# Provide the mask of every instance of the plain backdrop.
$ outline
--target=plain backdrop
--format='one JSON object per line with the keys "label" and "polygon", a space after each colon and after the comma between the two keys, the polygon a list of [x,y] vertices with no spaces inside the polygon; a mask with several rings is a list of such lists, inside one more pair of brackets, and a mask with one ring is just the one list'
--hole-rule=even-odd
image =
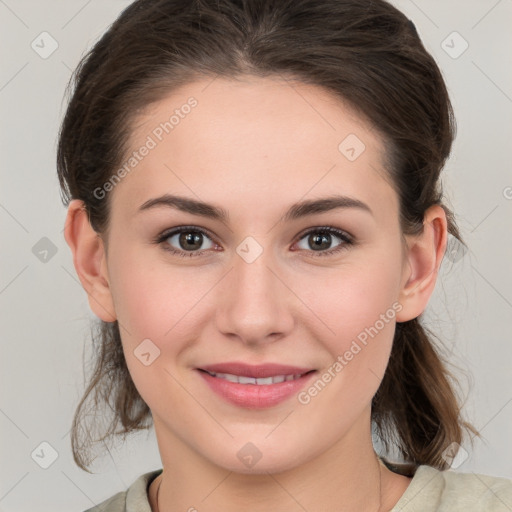
{"label": "plain backdrop", "polygon": [[[142,473],[162,467],[153,431],[132,436],[93,465],[94,475],[83,472],[72,461],[69,432],[73,414],[84,387],[83,356],[89,357],[89,323],[93,317],[75,272],[62,232],[66,211],[60,199],[55,162],[57,131],[65,109],[64,88],[80,58],[130,2],[126,0],[0,0],[1,66],[0,70],[1,150],[0,220],[2,231],[0,290],[2,337],[0,365],[0,424],[1,438],[0,511],[80,512],[129,486]],[[430,326],[442,340],[447,357],[457,368],[466,399],[463,413],[483,435],[456,470],[512,477],[512,271],[512,173],[511,169],[512,73],[510,63],[512,4],[511,0],[396,0],[392,2],[413,20],[424,44],[440,65],[450,92],[458,124],[457,138],[443,180],[447,203],[455,210],[461,231],[470,248],[461,258],[445,258],[437,287],[425,316]]]}

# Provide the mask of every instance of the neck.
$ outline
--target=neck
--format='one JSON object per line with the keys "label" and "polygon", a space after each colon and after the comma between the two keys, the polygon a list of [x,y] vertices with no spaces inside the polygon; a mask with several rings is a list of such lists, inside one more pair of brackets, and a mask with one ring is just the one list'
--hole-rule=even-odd
{"label": "neck", "polygon": [[[164,470],[153,490],[152,508],[154,512],[171,512],[196,509],[206,512],[233,512],[241,509],[251,512],[261,512],[271,510],[303,509],[308,510],[336,510],[342,512],[361,510],[372,512],[382,512],[384,484],[383,476],[387,471],[379,461],[374,451],[370,431],[364,439],[356,429],[360,443],[354,443],[353,434],[348,435],[327,451],[301,465],[285,471],[277,472],[267,471],[256,474],[244,474],[223,469],[200,457],[198,453],[176,439],[170,444],[167,430],[166,446],[160,441],[158,419],[154,418]],[[158,490],[158,505],[155,499]]]}

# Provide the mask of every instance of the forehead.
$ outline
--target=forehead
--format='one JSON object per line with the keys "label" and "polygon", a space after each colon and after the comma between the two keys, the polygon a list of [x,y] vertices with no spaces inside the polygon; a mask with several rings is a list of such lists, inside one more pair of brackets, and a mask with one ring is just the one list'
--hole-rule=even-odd
{"label": "forehead", "polygon": [[220,204],[229,210],[228,201],[235,207],[250,208],[277,201],[287,204],[301,199],[335,193],[355,196],[365,202],[396,207],[396,199],[383,166],[385,150],[381,136],[343,101],[322,88],[286,79],[247,77],[240,79],[211,78],[192,82],[173,91],[162,100],[152,104],[134,122],[129,144],[130,152],[139,152],[137,160],[117,187],[113,199],[130,196],[129,204],[134,208],[153,196],[165,193],[178,193]]}

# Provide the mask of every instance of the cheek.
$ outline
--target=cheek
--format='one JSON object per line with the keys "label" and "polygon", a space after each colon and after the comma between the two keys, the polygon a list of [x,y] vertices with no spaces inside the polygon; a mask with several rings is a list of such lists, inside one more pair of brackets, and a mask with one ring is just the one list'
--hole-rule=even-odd
{"label": "cheek", "polygon": [[[218,280],[218,276],[206,268],[201,271],[196,268],[185,266],[178,268],[165,262],[165,257],[161,255],[149,255],[147,250],[120,250],[123,246],[119,244],[118,248],[112,250],[111,268],[111,287],[127,364],[138,388],[138,378],[142,379],[141,385],[150,387],[153,377],[143,367],[138,357],[145,346],[159,355],[151,365],[151,369],[159,369],[160,373],[164,368],[171,372],[181,365],[192,347],[201,337],[201,330],[206,319],[211,318],[205,311],[205,295],[213,288]],[[122,253],[122,258],[115,257]]]}
{"label": "cheek", "polygon": [[186,349],[190,339],[198,338],[193,333],[195,327],[193,306],[201,298],[201,290],[197,288],[198,284],[191,283],[186,274],[173,270],[169,266],[151,261],[140,252],[127,250],[122,252],[123,258],[113,258],[116,252],[112,251],[112,272],[109,272],[115,308],[119,324],[124,354],[131,377],[140,395],[152,410],[159,410],[163,407],[175,408],[180,407],[187,401],[179,384],[176,369],[180,356]]}
{"label": "cheek", "polygon": [[391,257],[385,258],[370,255],[359,260],[355,263],[351,261],[341,265],[335,269],[318,269],[302,274],[301,278],[297,280],[297,293],[311,309],[330,329],[332,337],[345,339],[357,335],[359,331],[374,324],[393,304],[399,296],[400,270],[400,261]]}
{"label": "cheek", "polygon": [[173,269],[164,263],[161,258],[147,257],[150,251],[133,249],[121,250],[128,245],[120,241],[117,247],[113,247],[109,273],[111,280],[111,288],[116,312],[119,322],[126,326],[126,330],[133,343],[139,342],[145,338],[161,340],[186,313],[191,307],[198,292],[194,284],[186,281],[189,276],[184,273]]}
{"label": "cheek", "polygon": [[335,438],[343,428],[349,428],[370,404],[379,387],[388,364],[395,328],[397,303],[393,292],[396,285],[390,274],[383,271],[382,267],[374,273],[362,268],[352,267],[348,272],[340,272],[338,280],[330,280],[329,292],[323,295],[316,293],[311,296],[310,301],[317,316],[325,320],[331,332],[327,331],[323,324],[312,334],[322,341],[323,348],[330,354],[326,364],[320,371],[317,380],[312,381],[310,387],[304,389],[298,397],[300,403],[304,405],[304,413],[325,433],[326,439]]}
{"label": "cheek", "polygon": [[352,384],[368,382],[368,376],[373,373],[376,380],[382,376],[388,361],[393,339],[397,314],[401,307],[397,300],[400,280],[400,263],[399,254],[390,250],[388,255],[369,252],[356,263],[348,263],[327,274],[324,268],[302,280],[301,289],[297,292],[304,297],[304,301],[317,319],[315,324],[320,326],[315,333],[315,337],[322,340],[334,362],[341,355],[344,374],[351,374]]}

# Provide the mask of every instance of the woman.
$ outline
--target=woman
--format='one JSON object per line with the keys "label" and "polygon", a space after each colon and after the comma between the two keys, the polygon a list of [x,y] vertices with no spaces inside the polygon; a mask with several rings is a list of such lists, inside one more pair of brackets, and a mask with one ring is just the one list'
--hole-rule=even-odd
{"label": "woman", "polygon": [[[75,416],[72,439],[75,462],[87,471],[89,445],[78,435],[85,425],[87,400],[108,403],[114,416],[102,439],[154,425],[163,468],[140,476],[129,488],[90,510],[98,511],[259,510],[358,511],[511,510],[512,482],[500,477],[446,472],[461,449],[464,431],[479,433],[463,419],[447,370],[420,320],[434,289],[449,236],[463,244],[452,213],[444,204],[439,177],[454,138],[454,119],[447,91],[438,67],[422,45],[413,23],[385,1],[335,0],[323,1],[137,0],[126,9],[79,65],[59,140],[58,173],[68,214],[64,233],[91,308],[101,321],[95,370]],[[375,452],[372,440],[372,427],[388,452],[395,447],[406,464],[393,463]]]}

